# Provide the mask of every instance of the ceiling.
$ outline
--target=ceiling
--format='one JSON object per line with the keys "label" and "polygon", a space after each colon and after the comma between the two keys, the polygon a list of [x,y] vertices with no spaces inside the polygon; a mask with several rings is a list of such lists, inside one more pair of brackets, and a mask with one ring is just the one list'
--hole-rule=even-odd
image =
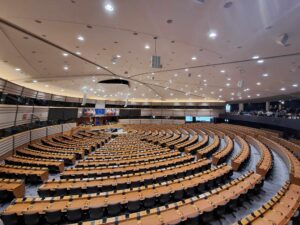
{"label": "ceiling", "polygon": [[[89,98],[115,100],[148,101],[205,101],[229,101],[262,98],[279,95],[290,95],[300,91],[300,0],[294,0],[230,0],[110,0],[25,0],[0,0],[0,15],[3,20],[0,24],[0,76],[5,79],[36,90],[57,94],[82,98],[84,92]],[[100,80],[118,78],[129,80],[131,86],[98,84]],[[156,36],[156,55],[160,56],[163,67],[159,69],[151,69],[151,56],[155,54],[155,41]],[[286,47],[277,43],[279,36],[286,33],[289,37]],[[108,11],[104,8],[110,5],[114,11]],[[209,37],[213,33],[217,35],[213,38]],[[252,59],[256,54],[260,59]],[[69,53],[65,57],[62,53]],[[263,63],[256,62],[263,59]],[[148,45],[149,49],[144,48]]]}

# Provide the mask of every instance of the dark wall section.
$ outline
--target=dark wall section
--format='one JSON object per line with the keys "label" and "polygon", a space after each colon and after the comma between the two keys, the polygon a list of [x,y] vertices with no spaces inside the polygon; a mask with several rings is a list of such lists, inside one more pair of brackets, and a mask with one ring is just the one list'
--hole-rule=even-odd
{"label": "dark wall section", "polygon": [[59,121],[63,120],[64,121],[71,120],[75,120],[77,118],[78,114],[78,108],[49,108],[48,116],[48,120],[53,121]]}
{"label": "dark wall section", "polygon": [[141,109],[120,109],[120,112],[119,117],[122,118],[131,118],[140,117],[141,115]]}

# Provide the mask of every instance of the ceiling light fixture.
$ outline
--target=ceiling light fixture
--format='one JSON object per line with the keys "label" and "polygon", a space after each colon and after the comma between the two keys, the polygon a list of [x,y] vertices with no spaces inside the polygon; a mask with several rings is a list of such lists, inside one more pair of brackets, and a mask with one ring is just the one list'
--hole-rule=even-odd
{"label": "ceiling light fixture", "polygon": [[33,83],[37,83],[38,81],[37,80],[33,80]]}
{"label": "ceiling light fixture", "polygon": [[68,70],[70,68],[68,66],[64,66],[64,70]]}
{"label": "ceiling light fixture", "polygon": [[65,57],[67,57],[69,54],[65,52],[64,52],[61,54]]}
{"label": "ceiling light fixture", "polygon": [[256,85],[260,86],[261,84],[261,82],[257,82]]}
{"label": "ceiling light fixture", "polygon": [[81,52],[76,52],[77,55],[81,55]]}
{"label": "ceiling light fixture", "polygon": [[80,41],[84,41],[84,37],[82,35],[78,35],[80,36],[77,36],[77,39]]}
{"label": "ceiling light fixture", "polygon": [[262,74],[263,77],[268,77],[270,75],[267,73]]}
{"label": "ceiling light fixture", "polygon": [[294,87],[298,87],[298,84],[294,83],[296,84],[291,85]]}
{"label": "ceiling light fixture", "polygon": [[224,70],[219,71],[222,73],[223,73],[227,72]]}
{"label": "ceiling light fixture", "polygon": [[104,8],[105,8],[105,10],[109,12],[113,12],[114,10],[114,9],[113,5],[108,3],[109,4],[106,4]]}
{"label": "ceiling light fixture", "polygon": [[147,43],[145,46],[145,49],[150,49],[150,47]]}
{"label": "ceiling light fixture", "polygon": [[210,31],[208,34],[208,35],[210,39],[214,39],[218,36],[216,32],[214,31]]}
{"label": "ceiling light fixture", "polygon": [[264,63],[264,60],[262,58],[261,60],[257,60],[257,63],[260,64]]}
{"label": "ceiling light fixture", "polygon": [[191,59],[194,61],[197,60],[197,57],[193,56]]}
{"label": "ceiling light fixture", "polygon": [[257,55],[255,55],[251,58],[254,59],[259,59],[261,57]]}
{"label": "ceiling light fixture", "polygon": [[21,69],[19,68],[15,68],[16,71],[21,71]]}
{"label": "ceiling light fixture", "polygon": [[279,90],[284,91],[287,89],[283,87]]}

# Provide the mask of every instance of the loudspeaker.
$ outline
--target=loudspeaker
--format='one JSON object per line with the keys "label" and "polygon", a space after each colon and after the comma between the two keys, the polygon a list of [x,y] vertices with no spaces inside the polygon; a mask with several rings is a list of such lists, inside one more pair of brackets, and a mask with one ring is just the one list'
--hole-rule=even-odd
{"label": "loudspeaker", "polygon": [[87,95],[88,94],[84,93],[82,101],[82,104],[80,105],[84,106],[86,103],[86,99]]}
{"label": "loudspeaker", "polygon": [[288,41],[289,37],[287,33],[285,33],[281,35],[276,39],[276,43],[285,47],[288,46]]}

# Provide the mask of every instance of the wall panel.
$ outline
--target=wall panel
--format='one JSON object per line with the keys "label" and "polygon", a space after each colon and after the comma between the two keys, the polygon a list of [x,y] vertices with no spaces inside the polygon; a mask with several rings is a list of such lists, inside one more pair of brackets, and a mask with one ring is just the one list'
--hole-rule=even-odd
{"label": "wall panel", "polygon": [[16,113],[16,108],[18,108],[14,105],[0,105],[0,129],[4,129],[5,128],[14,126],[14,122]]}

